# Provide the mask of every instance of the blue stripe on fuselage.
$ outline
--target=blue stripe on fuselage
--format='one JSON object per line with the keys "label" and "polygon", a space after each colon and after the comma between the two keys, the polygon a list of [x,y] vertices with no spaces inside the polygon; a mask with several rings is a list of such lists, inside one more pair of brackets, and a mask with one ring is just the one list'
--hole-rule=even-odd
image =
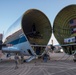
{"label": "blue stripe on fuselage", "polygon": [[21,43],[26,42],[28,40],[24,37],[26,36],[23,36],[19,38],[8,43],[9,44],[15,45]]}

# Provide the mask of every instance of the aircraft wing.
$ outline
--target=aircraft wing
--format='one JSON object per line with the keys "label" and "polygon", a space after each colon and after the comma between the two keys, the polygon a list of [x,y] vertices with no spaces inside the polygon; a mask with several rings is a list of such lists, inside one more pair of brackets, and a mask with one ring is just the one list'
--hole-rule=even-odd
{"label": "aircraft wing", "polygon": [[10,46],[12,47],[2,47],[2,52],[21,52],[19,51],[21,50],[16,47]]}

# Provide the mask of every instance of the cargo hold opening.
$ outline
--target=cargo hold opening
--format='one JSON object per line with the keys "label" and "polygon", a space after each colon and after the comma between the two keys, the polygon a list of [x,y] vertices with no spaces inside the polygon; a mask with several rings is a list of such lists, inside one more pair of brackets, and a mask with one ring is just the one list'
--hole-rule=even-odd
{"label": "cargo hold opening", "polygon": [[49,21],[45,14],[40,11],[36,9],[31,9],[27,11],[26,11],[23,16],[22,21],[22,28],[24,33],[27,37],[29,41],[31,44],[42,45],[46,45],[48,42],[50,38],[52,33],[52,29]]}

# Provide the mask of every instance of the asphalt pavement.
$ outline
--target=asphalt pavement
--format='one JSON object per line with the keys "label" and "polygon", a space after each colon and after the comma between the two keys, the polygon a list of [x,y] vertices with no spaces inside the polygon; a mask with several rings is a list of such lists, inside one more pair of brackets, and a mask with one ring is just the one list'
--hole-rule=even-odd
{"label": "asphalt pavement", "polygon": [[37,59],[32,61],[28,63],[26,63],[26,62],[22,64],[20,62],[18,65],[19,68],[17,69],[15,69],[15,64],[14,60],[10,59],[10,58],[5,60],[4,58],[4,60],[0,62],[0,75],[76,75],[76,62],[73,61],[72,58],[73,60],[72,56],[67,55],[62,53],[60,54],[61,53],[57,54],[59,53],[55,54],[57,53],[51,54],[50,52],[50,60],[49,60],[46,62],[45,62],[41,59]]}

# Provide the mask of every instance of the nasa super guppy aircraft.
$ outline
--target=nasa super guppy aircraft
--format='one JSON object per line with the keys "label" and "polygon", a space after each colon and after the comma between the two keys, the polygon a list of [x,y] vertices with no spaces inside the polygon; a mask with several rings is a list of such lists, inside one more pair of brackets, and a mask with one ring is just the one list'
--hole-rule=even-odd
{"label": "nasa super guppy aircraft", "polygon": [[3,38],[3,43],[0,45],[1,47],[2,52],[11,53],[17,53],[22,56],[31,56],[27,61],[27,62],[31,61],[31,60],[36,58],[36,56],[41,55],[45,49],[45,48],[49,41],[52,33],[52,28],[49,20],[45,14],[39,10],[35,9],[31,9],[29,10],[28,10],[14,23],[9,27]]}

